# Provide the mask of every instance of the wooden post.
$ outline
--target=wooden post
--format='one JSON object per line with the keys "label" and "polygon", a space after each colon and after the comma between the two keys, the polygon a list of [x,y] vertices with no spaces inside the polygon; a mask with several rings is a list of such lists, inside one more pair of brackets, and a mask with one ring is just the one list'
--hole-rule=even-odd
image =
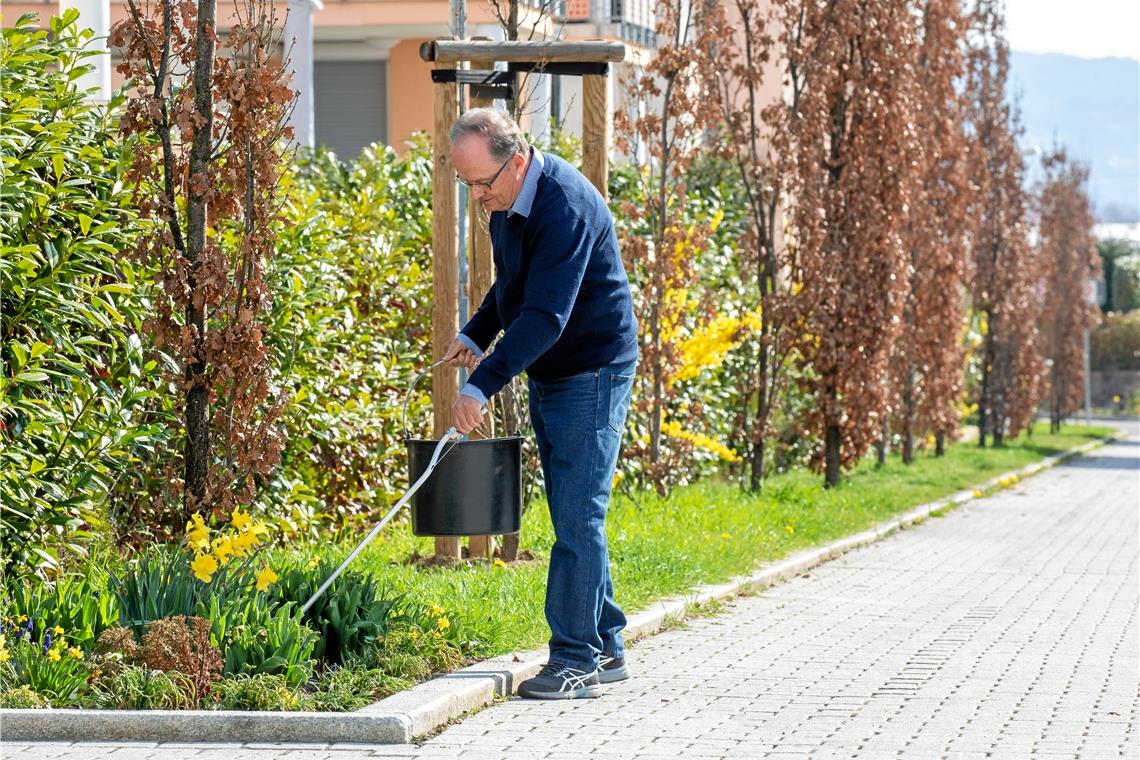
{"label": "wooden post", "polygon": [[[470,193],[468,199],[469,258],[468,273],[468,301],[473,311],[480,304],[493,283],[493,260],[489,229],[481,205]],[[469,557],[491,560],[495,548],[494,537],[489,535],[469,536],[468,543]],[[494,99],[471,95],[471,107],[491,107]],[[472,69],[490,68],[494,66],[494,61],[472,61]],[[473,431],[469,438],[475,439],[484,437],[477,431]],[[486,413],[491,413],[490,404]]]}
{"label": "wooden post", "polygon": [[[449,152],[450,148],[448,134],[458,115],[457,87],[452,83],[433,84],[434,115],[433,132],[433,159],[434,163],[432,193],[433,225],[433,291],[432,332],[433,362],[443,356],[458,329],[458,287],[457,216],[458,194]],[[458,375],[453,367],[442,365],[432,371],[432,391],[434,434],[436,439],[441,439],[451,425],[452,407],[458,395]],[[459,558],[458,537],[435,537],[435,555],[437,559],[454,561]],[[452,64],[438,68],[455,68]]]}
{"label": "wooden post", "polygon": [[582,76],[583,92],[583,120],[582,125],[583,173],[595,186],[604,198],[608,198],[608,151],[610,140],[611,108],[609,89],[606,76],[590,74]]}

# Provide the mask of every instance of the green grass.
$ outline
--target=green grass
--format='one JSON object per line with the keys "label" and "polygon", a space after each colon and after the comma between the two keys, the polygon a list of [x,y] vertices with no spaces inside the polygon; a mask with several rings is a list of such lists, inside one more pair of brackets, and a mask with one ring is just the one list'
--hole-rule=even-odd
{"label": "green grass", "polygon": [[[918,505],[979,485],[997,475],[1112,433],[1112,428],[1067,426],[1060,435],[1049,435],[1045,425],[1037,427],[1032,438],[1021,437],[1001,449],[981,449],[970,443],[951,445],[942,459],[921,453],[909,468],[894,456],[880,469],[870,460],[846,475],[840,488],[823,490],[821,476],[802,470],[770,477],[761,494],[746,493],[735,484],[707,481],[673,491],[669,498],[643,497],[639,503],[627,498],[615,498],[607,522],[611,558],[618,603],[628,612],[638,611],[656,599],[681,594],[698,584],[720,582],[802,549],[820,545],[867,528]],[[542,645],[549,635],[543,613],[548,553],[553,537],[545,503],[536,503],[523,518],[522,547],[540,558],[500,569],[483,562],[448,568],[414,566],[407,560],[411,555],[430,556],[433,539],[413,537],[406,523],[384,533],[354,562],[355,569],[372,571],[388,590],[442,607],[482,657]],[[352,542],[340,546],[309,547],[345,557]]]}

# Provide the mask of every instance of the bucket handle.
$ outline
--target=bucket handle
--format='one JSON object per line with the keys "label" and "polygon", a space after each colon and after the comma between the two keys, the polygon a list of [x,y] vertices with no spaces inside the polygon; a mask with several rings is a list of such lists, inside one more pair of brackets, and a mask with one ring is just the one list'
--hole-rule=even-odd
{"label": "bucket handle", "polygon": [[[421,379],[435,368],[445,363],[442,359],[420,371],[414,378],[405,395],[402,407],[402,424],[405,441],[409,438],[407,422],[407,413],[412,393]],[[504,386],[511,395],[516,408],[521,409],[518,401],[518,397],[511,383],[509,382]],[[514,433],[515,436],[519,436],[521,428],[521,421]],[[521,420],[521,413],[519,416]]]}

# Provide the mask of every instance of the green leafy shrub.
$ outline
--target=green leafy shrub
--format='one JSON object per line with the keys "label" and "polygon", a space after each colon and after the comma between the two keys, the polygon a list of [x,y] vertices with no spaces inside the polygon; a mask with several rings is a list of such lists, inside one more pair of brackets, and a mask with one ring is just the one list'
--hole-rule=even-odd
{"label": "green leafy shrub", "polygon": [[345,666],[326,669],[311,685],[313,691],[305,701],[305,709],[320,711],[350,711],[359,709],[412,685],[412,681],[378,668],[369,668],[350,664]]}
{"label": "green leafy shrub", "polygon": [[[327,664],[344,664],[352,654],[356,654],[384,636],[390,624],[398,598],[388,598],[376,582],[368,575],[348,570],[340,576],[304,614],[303,621],[321,635],[313,653],[316,658]],[[312,567],[294,567],[285,571],[271,593],[277,603],[295,603],[298,608],[305,603],[322,583],[339,566],[339,562],[324,560]]]}
{"label": "green leafy shrub", "polygon": [[193,709],[196,705],[196,697],[191,679],[183,673],[153,670],[144,666],[127,665],[117,675],[100,678],[93,683],[88,700],[90,706],[103,709],[138,710],[152,710]]}
{"label": "green leafy shrub", "polygon": [[0,691],[0,708],[19,709],[46,708],[50,706],[50,701],[27,686],[24,685]]}
{"label": "green leafy shrub", "polygon": [[[315,538],[324,524],[340,524],[404,491],[406,455],[400,421],[402,399],[416,371],[430,362],[431,264],[431,165],[428,144],[421,138],[401,160],[390,147],[378,145],[364,151],[356,162],[346,166],[324,151],[310,154],[282,182],[281,191],[288,223],[280,232],[277,252],[266,279],[276,284],[267,342],[278,371],[274,393],[292,401],[282,417],[287,439],[281,471],[265,496],[264,508],[293,532],[302,531]],[[414,418],[426,408],[426,394],[421,392],[409,412]]]}
{"label": "green leafy shrub", "polygon": [[147,357],[140,334],[147,303],[138,273],[117,259],[118,252],[133,244],[135,215],[123,180],[132,156],[131,144],[113,139],[114,124],[107,111],[86,102],[74,83],[92,52],[82,50],[92,32],[79,30],[75,10],[50,21],[50,31],[37,29],[35,15],[26,15],[4,30],[0,56],[0,200],[0,384],[0,535],[5,566],[55,564],[62,548],[82,549],[78,542],[90,529],[102,526],[109,497],[121,475],[162,442],[160,428],[146,415],[158,376],[154,361]]}
{"label": "green leafy shrub", "polygon": [[120,624],[132,630],[140,638],[149,622],[180,615],[194,616],[205,601],[208,587],[195,577],[191,568],[191,555],[181,547],[159,545],[150,547],[132,561],[123,574],[111,576],[109,585],[120,611]]}
{"label": "green leafy shrub", "polygon": [[1106,315],[1101,325],[1092,331],[1090,342],[1090,361],[1092,370],[1140,370],[1140,309],[1126,313],[1115,313]]}
{"label": "green leafy shrub", "polygon": [[50,631],[44,632],[38,640],[33,636],[34,626],[25,625],[14,632],[15,641],[8,641],[8,633],[0,635],[0,690],[7,691],[24,686],[44,698],[53,706],[60,707],[72,705],[82,701],[89,689],[91,670],[82,651],[73,645],[69,646],[65,638]]}
{"label": "green leafy shrub", "polygon": [[98,634],[117,623],[118,607],[114,595],[106,593],[96,575],[94,568],[87,566],[83,575],[64,575],[50,582],[30,575],[13,577],[5,583],[5,618],[12,620],[22,617],[31,622],[37,637],[46,631],[61,627],[74,643],[85,650],[90,650]]}
{"label": "green leafy shrub", "polygon": [[262,674],[282,675],[290,686],[296,686],[307,680],[311,673],[313,652],[319,636],[300,621],[292,604],[286,604],[273,608],[260,600],[244,609],[244,616],[233,622],[221,644],[225,658],[225,676]]}
{"label": "green leafy shrub", "polygon": [[415,624],[401,623],[391,629],[384,639],[355,657],[349,662],[360,667],[379,669],[386,673],[415,682],[426,679],[434,673],[447,672],[457,669],[466,661],[460,646],[444,637],[438,627],[424,627]]}
{"label": "green leafy shrub", "polygon": [[227,710],[285,711],[308,709],[304,700],[304,695],[298,687],[291,686],[285,675],[264,673],[252,675],[244,674],[226,678],[214,684],[211,690],[212,709]]}

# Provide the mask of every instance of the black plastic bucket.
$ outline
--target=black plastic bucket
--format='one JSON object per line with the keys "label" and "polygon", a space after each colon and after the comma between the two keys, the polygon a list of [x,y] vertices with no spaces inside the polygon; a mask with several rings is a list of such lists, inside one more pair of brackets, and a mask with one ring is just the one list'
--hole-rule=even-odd
{"label": "black plastic bucket", "polygon": [[[434,470],[410,500],[413,533],[418,536],[466,536],[516,533],[520,530],[522,506],[522,437],[517,428],[512,436],[460,441],[444,448]],[[421,371],[413,381],[405,397],[403,408],[404,437],[409,457],[409,486],[418,481],[428,466],[440,441],[413,438],[408,434],[407,411],[412,392],[420,380],[441,361]],[[505,387],[513,396],[514,392],[509,384]]]}
{"label": "black plastic bucket", "polygon": [[[514,533],[520,531],[522,500],[521,456],[523,437],[512,437],[462,441],[445,450],[434,471],[411,499],[412,527],[416,536],[461,536]],[[409,483],[414,483],[425,471],[439,441],[408,438],[405,442],[409,456]]]}

